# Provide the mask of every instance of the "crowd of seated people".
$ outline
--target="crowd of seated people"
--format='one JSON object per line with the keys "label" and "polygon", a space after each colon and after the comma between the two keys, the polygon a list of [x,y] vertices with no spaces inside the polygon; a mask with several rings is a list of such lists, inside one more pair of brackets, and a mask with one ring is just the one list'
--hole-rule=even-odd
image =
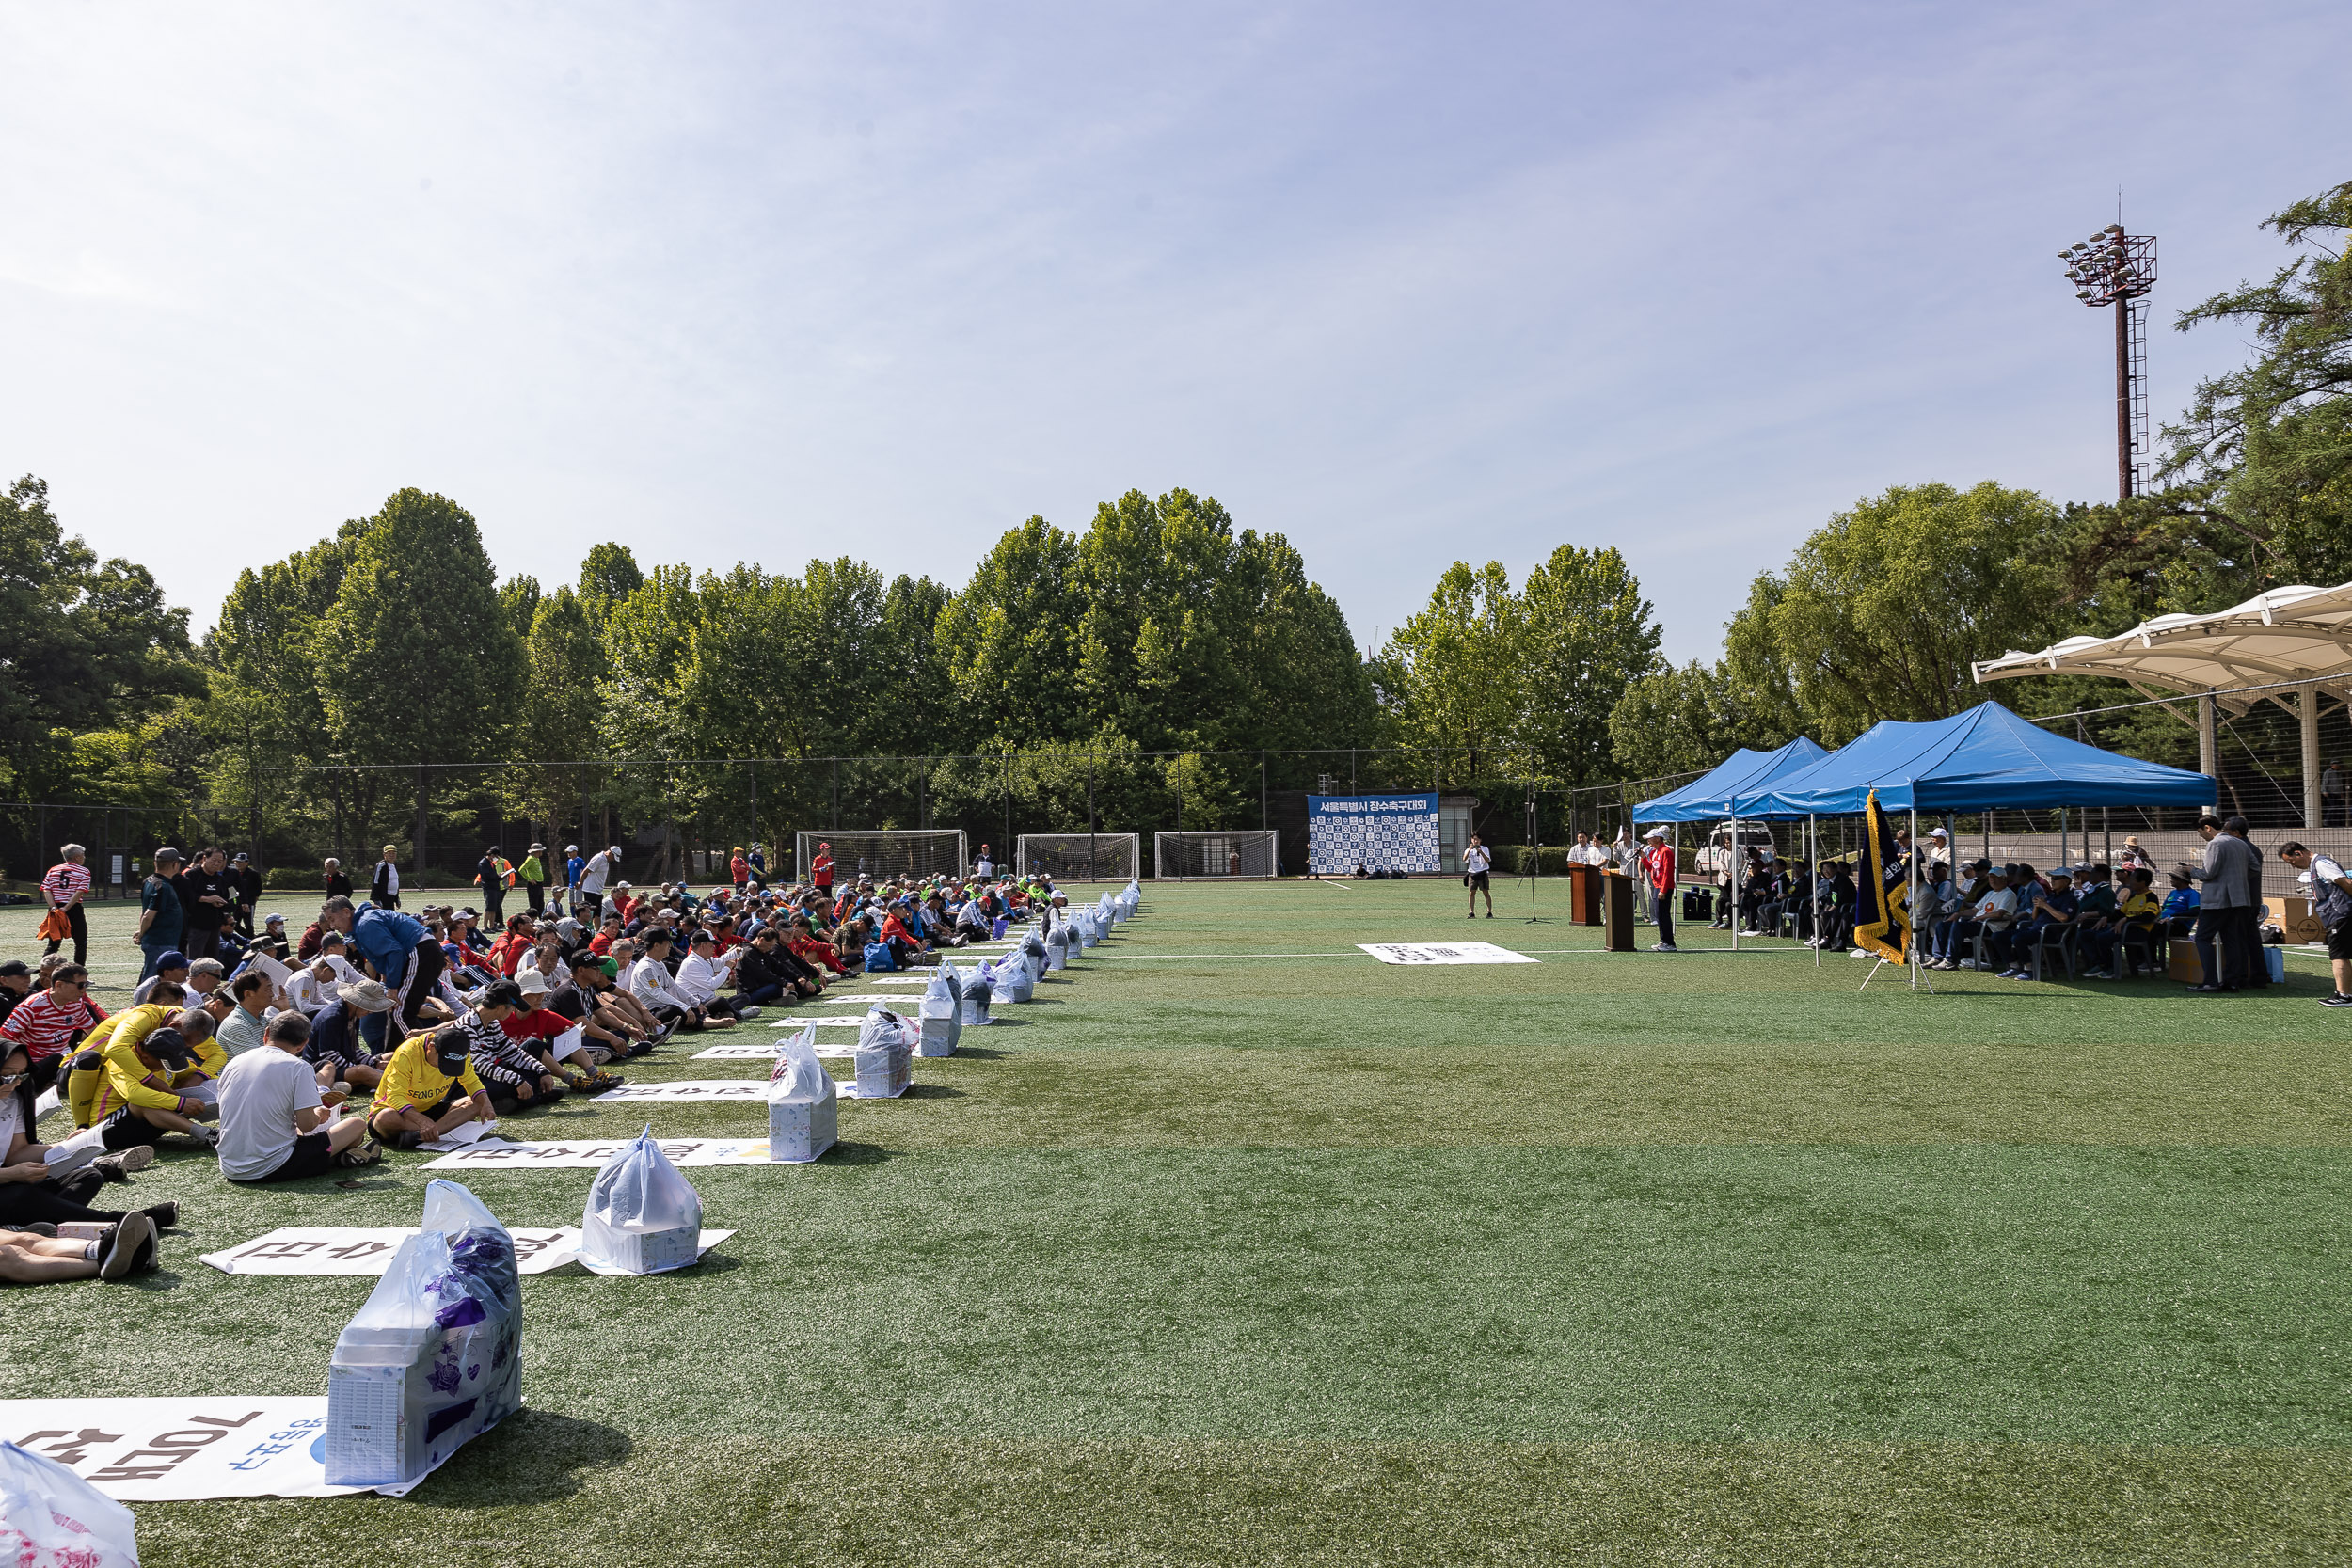
{"label": "crowd of seated people", "polygon": [[[344,1170],[441,1139],[467,1123],[521,1115],[623,1083],[609,1068],[654,1050],[675,1033],[724,1029],[770,1006],[817,999],[836,980],[873,969],[916,967],[1026,921],[1051,922],[1063,898],[1045,878],[860,879],[839,886],[766,886],[755,874],[702,895],[681,882],[643,891],[614,879],[594,899],[578,896],[579,868],[567,865],[564,897],[484,929],[471,908],[422,905],[404,911],[391,893],[356,905],[329,867],[330,895],[297,939],[274,915],[252,927],[244,887],[217,851],[206,852],[198,882],[170,882],[176,854],[155,855],[165,886],[151,889],[140,935],[147,960],[131,1006],[111,1015],[89,998],[87,970],[54,952],[36,974],[22,962],[0,963],[0,1280],[119,1279],[155,1265],[159,1233],[179,1221],[175,1204],[119,1210],[92,1207],[101,1186],[130,1180],[167,1147],[214,1155],[225,1180],[258,1184]],[[200,957],[146,935],[182,895],[209,901]],[[35,1097],[54,1086],[71,1126],[56,1145],[35,1142]]]}

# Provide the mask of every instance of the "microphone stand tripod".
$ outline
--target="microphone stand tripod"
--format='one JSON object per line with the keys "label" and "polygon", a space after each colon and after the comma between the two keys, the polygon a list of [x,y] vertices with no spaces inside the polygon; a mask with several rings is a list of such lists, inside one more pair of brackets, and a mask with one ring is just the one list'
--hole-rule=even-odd
{"label": "microphone stand tripod", "polygon": [[1540,875],[1540,844],[1537,832],[1537,806],[1535,795],[1531,784],[1526,803],[1525,818],[1529,861],[1524,862],[1521,879],[1527,882],[1530,898],[1530,914],[1521,924],[1548,924],[1552,922],[1536,914],[1536,880]]}

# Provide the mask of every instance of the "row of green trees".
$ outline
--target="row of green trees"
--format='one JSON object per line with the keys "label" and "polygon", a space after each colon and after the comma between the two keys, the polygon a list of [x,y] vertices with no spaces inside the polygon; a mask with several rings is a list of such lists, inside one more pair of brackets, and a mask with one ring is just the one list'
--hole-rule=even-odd
{"label": "row of green trees", "polygon": [[[408,489],[302,552],[242,573],[200,648],[142,566],[97,559],[55,518],[39,480],[21,480],[0,504],[0,785],[12,798],[199,806],[225,825],[310,846],[464,835],[511,817],[551,832],[691,820],[760,835],[818,822],[1127,829],[1256,823],[1261,792],[1339,775],[1364,785],[1538,780],[1559,787],[1685,772],[1802,732],[1836,745],[1882,718],[1938,718],[1981,700],[1970,663],[2074,633],[2112,633],[2160,611],[2211,610],[2278,583],[2352,578],[2351,184],[2268,220],[2298,254],[2272,278],[2202,302],[2179,324],[2239,323],[2256,342],[2249,364],[2207,384],[2176,427],[2158,492],[2122,506],[2065,504],[2000,484],[1899,486],[1836,515],[1753,586],[1714,662],[1664,663],[1653,608],[1619,552],[1562,545],[1516,584],[1502,562],[1448,567],[1422,610],[1368,653],[1285,538],[1241,528],[1213,498],[1123,495],[1073,532],[1036,517],[1004,534],[961,587],[836,558],[788,575],[744,563],[722,574],[642,563],[621,544],[596,545],[572,583],[498,578],[473,518],[448,498]],[[2142,710],[2092,737],[2172,761],[2194,740],[2161,714]],[[2050,678],[1998,693],[2029,712],[2062,712],[2114,698],[2111,683]],[[834,756],[903,761],[795,766]]]}

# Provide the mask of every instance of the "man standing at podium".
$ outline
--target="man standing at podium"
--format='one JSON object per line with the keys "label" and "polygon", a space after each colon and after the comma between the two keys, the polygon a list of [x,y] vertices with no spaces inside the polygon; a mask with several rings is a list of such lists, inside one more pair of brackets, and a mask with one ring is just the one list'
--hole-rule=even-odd
{"label": "man standing at podium", "polygon": [[1672,900],[1677,882],[1677,853],[1663,828],[1653,828],[1645,835],[1645,843],[1640,856],[1641,873],[1653,895],[1661,939],[1652,948],[1653,952],[1671,953],[1678,951],[1674,941]]}

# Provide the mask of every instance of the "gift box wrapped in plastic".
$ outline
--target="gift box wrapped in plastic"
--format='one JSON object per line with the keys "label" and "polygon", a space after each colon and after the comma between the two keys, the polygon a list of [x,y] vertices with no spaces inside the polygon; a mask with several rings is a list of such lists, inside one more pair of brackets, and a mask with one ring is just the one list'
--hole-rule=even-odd
{"label": "gift box wrapped in plastic", "polygon": [[771,1163],[807,1163],[818,1158],[837,1140],[838,1089],[814,1052],[815,1025],[808,1025],[786,1045],[772,1071],[768,1103],[770,1118],[769,1157]]}
{"label": "gift box wrapped in plastic", "polygon": [[648,1124],[639,1137],[607,1163],[593,1181],[584,1217],[580,1262],[592,1272],[636,1275],[662,1272],[692,1265],[699,1258],[703,1206],[696,1191],[660,1149]]}
{"label": "gift box wrapped in plastic", "polygon": [[861,1024],[859,1040],[852,1058],[858,1098],[865,1101],[903,1096],[911,1083],[911,1062],[919,1034],[918,1025],[879,1006],[872,1008]]}
{"label": "gift box wrapped in plastic", "polygon": [[379,1486],[413,1482],[520,1405],[520,1296],[516,1255],[509,1233],[468,1189],[437,1179],[428,1183],[421,1231],[403,1242],[366,1302],[341,1332],[330,1362],[324,1467],[328,1484]]}

